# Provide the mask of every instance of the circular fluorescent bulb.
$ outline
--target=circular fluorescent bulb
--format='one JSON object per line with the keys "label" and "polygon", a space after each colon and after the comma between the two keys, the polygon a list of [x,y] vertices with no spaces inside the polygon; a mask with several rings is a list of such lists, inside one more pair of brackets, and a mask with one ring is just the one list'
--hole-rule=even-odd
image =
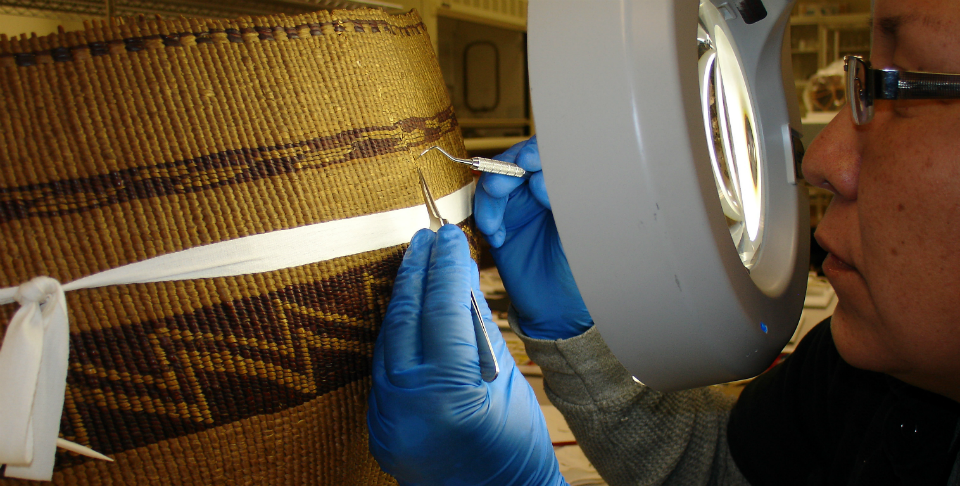
{"label": "circular fluorescent bulb", "polygon": [[805,189],[797,186],[793,142],[800,124],[793,97],[784,85],[793,78],[783,61],[783,38],[789,15],[789,2],[767,6],[766,17],[748,24],[730,2],[648,1],[530,0],[528,16],[528,47],[533,105],[545,179],[565,252],[591,315],[610,348],[638,380],[659,390],[674,390],[747,378],[766,369],[793,333],[802,310],[808,265],[809,215]]}

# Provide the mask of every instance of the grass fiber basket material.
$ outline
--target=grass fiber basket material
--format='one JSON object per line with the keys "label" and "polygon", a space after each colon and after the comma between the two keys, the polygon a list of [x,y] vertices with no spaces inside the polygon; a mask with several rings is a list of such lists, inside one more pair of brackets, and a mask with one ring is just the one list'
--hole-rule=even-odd
{"label": "grass fiber basket material", "polygon": [[[461,135],[425,27],[415,12],[393,16],[377,10],[361,9],[225,21],[120,19],[88,23],[84,31],[0,40],[0,285],[9,288],[44,274],[63,282],[160,255],[237,238],[423,204],[415,167],[424,167],[437,198],[472,183],[472,174],[458,165],[415,155],[432,144],[464,157]],[[106,463],[58,450],[53,482],[57,484],[211,484],[368,485],[394,484],[368,453],[365,417],[373,347],[405,245],[297,267],[242,276],[114,286],[68,292],[70,358],[60,437],[91,447],[117,461]],[[0,336],[17,305],[0,306]],[[469,219],[463,226],[476,247]],[[0,485],[20,484],[20,480],[0,479]]]}

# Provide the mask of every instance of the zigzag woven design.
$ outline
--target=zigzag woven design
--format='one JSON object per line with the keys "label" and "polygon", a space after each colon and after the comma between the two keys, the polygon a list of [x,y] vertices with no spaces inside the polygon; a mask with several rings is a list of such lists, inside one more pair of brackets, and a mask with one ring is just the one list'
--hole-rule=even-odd
{"label": "zigzag woven design", "polygon": [[[69,441],[87,439],[92,448],[108,455],[177,436],[193,433],[258,414],[274,413],[305,402],[369,375],[368,363],[393,280],[390,270],[398,266],[403,253],[395,248],[391,257],[311,284],[292,285],[273,292],[202,308],[195,312],[131,325],[78,333],[72,337],[72,359],[68,377],[69,390],[65,407],[66,423],[61,432]],[[128,432],[123,435],[110,434],[118,429]],[[63,464],[70,455],[62,452]],[[336,287],[335,293],[324,290]]]}

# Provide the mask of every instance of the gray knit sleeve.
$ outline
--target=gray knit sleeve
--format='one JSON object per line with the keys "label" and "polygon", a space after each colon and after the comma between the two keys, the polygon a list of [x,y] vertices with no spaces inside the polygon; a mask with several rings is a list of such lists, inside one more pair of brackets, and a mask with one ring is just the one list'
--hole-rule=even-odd
{"label": "gray knit sleeve", "polygon": [[661,393],[637,383],[612,354],[595,328],[571,339],[553,341],[532,339],[524,335],[511,314],[510,324],[524,342],[528,355],[543,369],[545,394],[564,416],[585,454],[604,479],[612,486],[627,485],[744,485],[748,484],[733,462],[726,439],[726,426],[734,400],[713,389],[703,388],[679,392]]}

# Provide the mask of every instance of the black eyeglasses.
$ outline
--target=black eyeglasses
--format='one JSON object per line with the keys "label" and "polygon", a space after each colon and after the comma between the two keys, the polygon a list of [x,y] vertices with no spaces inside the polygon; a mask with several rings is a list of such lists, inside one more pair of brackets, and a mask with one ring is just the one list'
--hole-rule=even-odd
{"label": "black eyeglasses", "polygon": [[845,56],[846,90],[856,125],[863,125],[872,120],[874,112],[874,100],[943,99],[960,99],[960,74],[946,74],[923,72],[902,71],[891,69],[872,69],[869,62],[858,56]]}

